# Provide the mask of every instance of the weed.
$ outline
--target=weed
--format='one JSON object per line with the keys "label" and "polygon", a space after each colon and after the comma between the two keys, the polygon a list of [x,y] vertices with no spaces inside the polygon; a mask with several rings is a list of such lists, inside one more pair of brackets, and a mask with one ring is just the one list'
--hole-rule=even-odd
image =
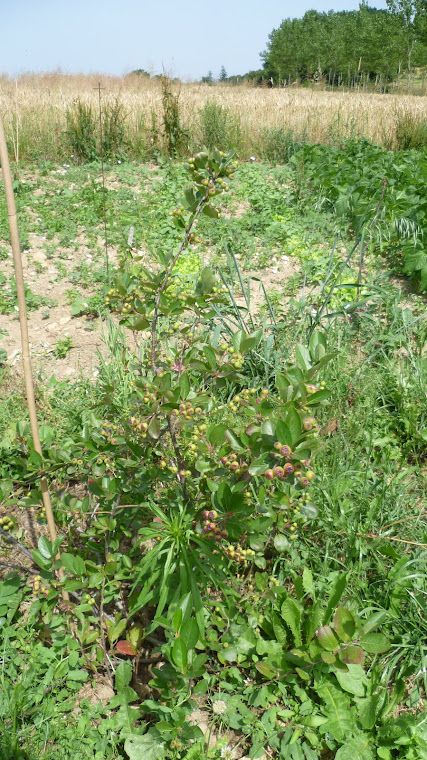
{"label": "weed", "polygon": [[169,156],[176,157],[180,155],[188,149],[188,134],[183,127],[180,120],[179,97],[179,93],[174,93],[172,82],[169,77],[164,75],[161,79],[163,116],[163,126],[167,152]]}
{"label": "weed", "polygon": [[67,337],[62,339],[58,340],[53,349],[53,352],[56,357],[61,359],[65,358],[68,353],[73,347],[73,343],[71,337]]}
{"label": "weed", "polygon": [[94,161],[98,157],[97,142],[97,128],[96,115],[92,106],[84,103],[79,97],[66,109],[66,125],[65,138],[68,149],[73,155],[75,160],[82,163]]}

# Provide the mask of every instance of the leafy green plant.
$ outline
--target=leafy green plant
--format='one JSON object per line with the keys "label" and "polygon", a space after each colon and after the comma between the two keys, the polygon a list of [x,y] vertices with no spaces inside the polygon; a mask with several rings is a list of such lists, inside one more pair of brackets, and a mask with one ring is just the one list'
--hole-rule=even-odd
{"label": "leafy green plant", "polygon": [[169,77],[164,75],[161,79],[162,93],[163,121],[163,126],[167,152],[170,157],[176,157],[182,154],[188,144],[189,136],[182,126],[180,118],[179,103],[179,93],[174,93],[172,83]]}
{"label": "leafy green plant", "polygon": [[68,353],[73,347],[73,342],[70,336],[62,339],[58,340],[54,347],[53,352],[56,357],[61,359],[65,358]]}
{"label": "leafy green plant", "polygon": [[97,126],[96,115],[91,105],[87,105],[79,97],[67,108],[66,115],[66,125],[65,138],[70,150],[77,162],[89,162],[93,161],[98,157],[97,140]]}
{"label": "leafy green plant", "polygon": [[210,149],[216,147],[222,150],[237,150],[241,141],[240,125],[236,117],[224,106],[213,100],[208,99],[199,114],[200,124],[200,143]]}

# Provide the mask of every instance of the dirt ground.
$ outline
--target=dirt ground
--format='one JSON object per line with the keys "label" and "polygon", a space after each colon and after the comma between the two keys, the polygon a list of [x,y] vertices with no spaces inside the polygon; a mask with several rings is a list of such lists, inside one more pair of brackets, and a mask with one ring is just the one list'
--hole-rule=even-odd
{"label": "dirt ground", "polygon": [[[30,248],[22,254],[23,269],[25,282],[35,294],[52,299],[57,305],[28,311],[28,325],[32,365],[34,374],[46,378],[53,376],[59,380],[73,380],[80,377],[93,378],[97,375],[98,352],[104,355],[108,352],[102,338],[103,326],[102,320],[72,315],[68,296],[71,289],[86,300],[92,292],[75,287],[66,276],[58,278],[57,259],[48,258],[43,250],[44,239],[34,234],[30,234]],[[265,301],[263,289],[279,289],[296,271],[295,263],[285,256],[266,269],[251,272],[244,277],[252,277],[251,284],[251,312],[256,313]],[[13,312],[5,315],[0,315],[0,347],[6,350],[8,364],[20,373],[22,369],[21,333],[18,312]],[[64,249],[58,250],[59,261],[70,271],[79,263],[89,265],[94,264],[94,256],[82,238],[77,251]],[[73,346],[62,359],[54,353],[58,341],[69,338]],[[9,259],[0,263],[0,269],[8,278],[13,276],[13,264],[11,250]],[[110,251],[110,260],[114,267],[115,251]],[[244,305],[244,298],[238,297],[238,305]]]}

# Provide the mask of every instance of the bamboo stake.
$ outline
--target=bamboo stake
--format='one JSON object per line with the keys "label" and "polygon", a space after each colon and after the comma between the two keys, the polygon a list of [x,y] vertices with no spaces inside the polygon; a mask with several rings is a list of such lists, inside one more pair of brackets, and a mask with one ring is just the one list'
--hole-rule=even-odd
{"label": "bamboo stake", "polygon": [[[28,325],[22,264],[17,221],[17,216],[9,158],[2,119],[0,113],[0,164],[2,168],[3,178],[7,203],[9,227],[12,247],[21,333],[22,356],[27,402],[34,448],[42,457],[42,452],[37,417],[29,347]],[[40,481],[40,485],[51,541],[54,542],[57,537],[57,532],[50,499],[48,484],[46,478],[42,477]],[[63,591],[63,598],[68,600],[68,593]]]}

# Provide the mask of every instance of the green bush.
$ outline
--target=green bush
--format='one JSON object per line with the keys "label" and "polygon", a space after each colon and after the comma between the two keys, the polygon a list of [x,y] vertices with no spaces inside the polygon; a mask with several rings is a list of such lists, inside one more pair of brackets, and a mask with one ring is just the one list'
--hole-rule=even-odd
{"label": "green bush", "polygon": [[230,109],[220,104],[214,100],[208,100],[203,108],[199,113],[199,142],[210,149],[216,146],[222,150],[226,150],[237,149],[241,142],[241,135],[240,122],[237,116],[231,113]]}

